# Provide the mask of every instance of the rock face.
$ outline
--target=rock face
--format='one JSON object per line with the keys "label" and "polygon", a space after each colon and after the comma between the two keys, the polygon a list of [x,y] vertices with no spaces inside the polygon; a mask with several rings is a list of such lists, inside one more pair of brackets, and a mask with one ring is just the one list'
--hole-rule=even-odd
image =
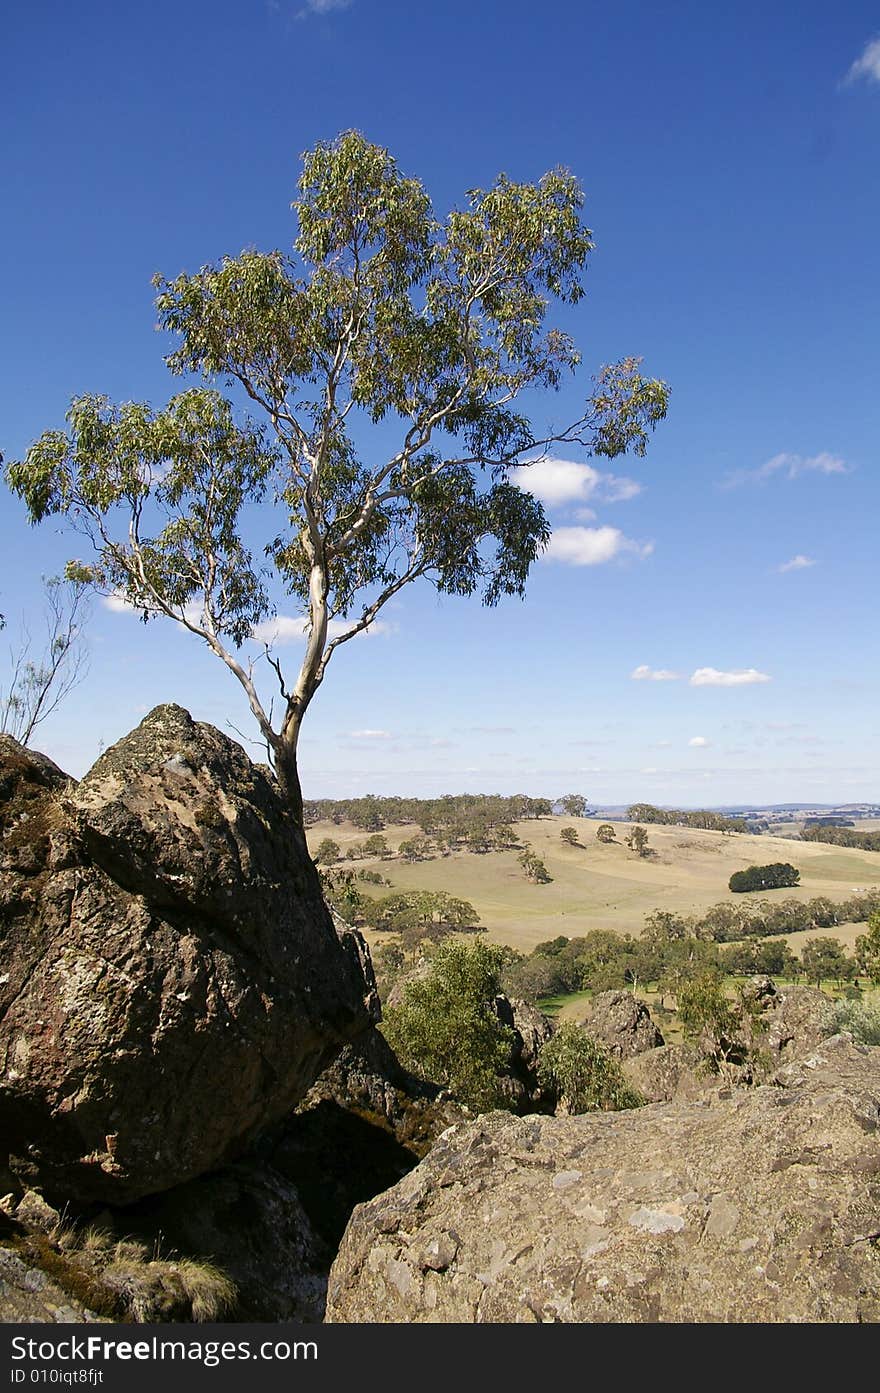
{"label": "rock face", "polygon": [[838,1035],[788,1070],[777,1086],[733,1090],[727,1099],[653,1104],[633,1111],[558,1119],[493,1113],[449,1130],[417,1168],[394,1188],[355,1211],[330,1276],[327,1319],[336,1322],[848,1322],[880,1320],[880,1262],[875,1244],[880,1225],[880,1053]]}
{"label": "rock face", "polygon": [[595,995],[592,1000],[589,1013],[582,1025],[590,1036],[604,1045],[619,1059],[625,1059],[664,1045],[663,1036],[652,1020],[648,1007],[627,990],[610,990]]}
{"label": "rock face", "polygon": [[158,1242],[198,1261],[211,1260],[236,1284],[236,1304],[232,1315],[235,1320],[316,1323],[323,1319],[328,1269],[333,1255],[314,1231],[293,1185],[272,1167],[256,1157],[236,1163],[147,1200],[117,1216],[117,1223],[152,1243]]}
{"label": "rock face", "polygon": [[511,1029],[514,1037],[510,1060],[502,1080],[502,1088],[513,1109],[520,1112],[551,1111],[556,1099],[546,1097],[538,1081],[538,1059],[541,1048],[552,1037],[554,1028],[551,1020],[535,1007],[520,999],[511,999],[502,994],[494,998],[493,1009],[501,1023]]}
{"label": "rock face", "polygon": [[174,705],[154,709],[135,731],[106,752],[76,788],[52,764],[6,740],[0,747],[0,1133],[11,1172],[63,1199],[125,1203],[182,1182],[235,1157],[255,1135],[294,1106],[345,1041],[363,1032],[379,1014],[372,972],[363,942],[353,929],[339,935],[323,903],[313,866],[268,776],[252,764],[238,745]]}

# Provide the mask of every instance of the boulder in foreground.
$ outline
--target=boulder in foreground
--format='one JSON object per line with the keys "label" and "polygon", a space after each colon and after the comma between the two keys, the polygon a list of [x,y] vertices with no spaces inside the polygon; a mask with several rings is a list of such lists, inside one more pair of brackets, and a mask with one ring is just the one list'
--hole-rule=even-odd
{"label": "boulder in foreground", "polygon": [[48,762],[6,739],[0,746],[0,1127],[4,1162],[20,1180],[67,1200],[125,1203],[186,1181],[237,1156],[261,1130],[290,1111],[345,1042],[368,1028],[379,1012],[369,957],[357,932],[338,933],[324,904],[313,865],[271,779],[229,738],[175,706],[161,706],[102,756],[77,787]]}
{"label": "boulder in foreground", "polygon": [[776,1086],[731,1090],[729,1098],[652,1104],[641,1109],[568,1118],[516,1117],[497,1112],[449,1129],[419,1166],[395,1187],[355,1210],[331,1272],[327,1316],[331,1322],[855,1322],[880,1320],[880,1052],[838,1035],[780,1073]]}

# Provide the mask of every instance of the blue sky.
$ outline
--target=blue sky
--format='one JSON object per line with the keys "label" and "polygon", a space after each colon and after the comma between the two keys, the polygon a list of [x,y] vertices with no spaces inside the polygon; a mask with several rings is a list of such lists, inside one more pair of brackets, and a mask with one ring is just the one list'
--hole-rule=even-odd
{"label": "blue sky", "polygon": [[[878,502],[880,10],[862,0],[713,6],[695,3],[400,3],[396,0],[189,0],[138,7],[91,1],[21,0],[4,11],[5,135],[0,154],[8,210],[0,228],[4,274],[1,451],[15,459],[43,429],[60,426],[71,395],[91,391],[161,404],[178,387],[163,366],[150,282],[251,246],[290,247],[299,153],[351,126],[390,148],[405,171],[421,177],[441,213],[501,171],[528,180],[561,162],[580,178],[596,243],[583,302],[561,317],[583,351],[584,376],[537,410],[537,420],[575,415],[590,371],[631,352],[672,385],[671,408],[646,457],[595,471],[574,451],[533,479],[556,529],[549,555],[535,566],[527,598],[492,609],[410,588],[384,616],[385,631],[339,651],[303,728],[302,769],[307,797],[361,792],[580,791],[599,803],[643,799],[671,804],[880,800],[876,595]],[[238,688],[217,661],[165,621],[148,626],[96,602],[89,630],[91,673],[35,742],[76,775],[158,701],[179,700],[198,717],[253,733]],[[0,602],[11,639],[23,617],[38,632],[40,576],[57,573],[78,545],[51,525],[29,529],[17,500],[0,493]]]}

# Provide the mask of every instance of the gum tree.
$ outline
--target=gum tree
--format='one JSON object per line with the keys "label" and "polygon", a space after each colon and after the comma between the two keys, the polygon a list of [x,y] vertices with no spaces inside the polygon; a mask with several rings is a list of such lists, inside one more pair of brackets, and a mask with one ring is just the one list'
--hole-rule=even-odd
{"label": "gum tree", "polygon": [[[66,430],[47,431],[6,474],[34,521],[60,514],[88,538],[94,551],[86,562],[71,563],[69,574],[125,599],[144,618],[170,616],[204,642],[240,681],[296,819],[303,820],[296,754],[302,721],[337,648],[368,628],[401,587],[423,577],[447,594],[480,594],[485,605],[524,591],[529,570],[550,536],[540,502],[510,481],[509,470],[557,444],[574,444],[590,455],[644,454],[649,433],[667,410],[666,384],[643,377],[634,358],[601,369],[578,419],[550,433],[535,429],[522,408],[523,395],[555,390],[581,361],[572,339],[547,321],[551,303],[575,304],[583,294],[582,275],[593,241],[581,218],[583,195],[572,173],[556,168],[531,185],[500,176],[440,221],[420,181],[403,175],[388,152],[349,131],[305,154],[294,207],[299,225],[293,253],[248,251],[172,280],[156,279],[159,322],[177,342],[166,361],[173,374],[202,377],[160,409],[88,395],[72,401]],[[244,646],[259,625],[276,614],[279,589],[293,597],[301,612],[306,647],[298,672],[287,674],[269,644],[264,650],[275,698],[266,700]],[[256,419],[244,415],[215,384],[230,388]],[[264,525],[253,553],[249,525]]]}

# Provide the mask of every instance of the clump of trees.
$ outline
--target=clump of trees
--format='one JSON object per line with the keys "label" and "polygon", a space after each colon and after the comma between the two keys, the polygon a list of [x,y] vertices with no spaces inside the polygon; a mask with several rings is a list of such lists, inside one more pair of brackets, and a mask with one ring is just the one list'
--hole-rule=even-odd
{"label": "clump of trees", "polygon": [[640,1106],[646,1101],[628,1082],[618,1060],[600,1043],[594,1040],[576,1022],[564,1021],[542,1048],[538,1060],[538,1077],[542,1088],[557,1096],[559,1112],[579,1114],[600,1110],[616,1111]]}
{"label": "clump of trees", "polygon": [[525,872],[527,879],[533,883],[540,884],[550,883],[553,878],[549,873],[544,862],[528,845],[522,851],[517,858],[518,862]]}
{"label": "clump of trees", "polygon": [[566,844],[573,847],[580,847],[579,834],[577,829],[568,825],[560,830],[560,839]]}
{"label": "clump of trees", "polygon": [[648,845],[648,832],[642,827],[636,824],[625,838],[626,845],[639,857],[646,857],[650,855],[650,851]]}
{"label": "clump of trees", "polygon": [[824,980],[833,980],[840,987],[844,981],[851,981],[858,975],[858,963],[856,959],[849,957],[839,940],[829,937],[820,936],[804,944],[801,956],[805,975],[820,988]]}
{"label": "clump of trees", "polygon": [[627,809],[627,820],[632,822],[682,826],[696,829],[718,831],[725,833],[743,833],[749,830],[747,822],[744,818],[730,818],[716,812],[705,810],[688,811],[673,809],[664,809],[645,803],[636,803]]}
{"label": "clump of trees", "polygon": [[381,1028],[404,1066],[423,1079],[441,1084],[476,1112],[506,1105],[500,1077],[511,1059],[514,1033],[501,1023],[492,1005],[501,988],[500,978],[504,963],[503,949],[480,943],[469,945],[451,939],[437,947],[426,977],[406,983],[400,1004],[386,1009]]}
{"label": "clump of trees", "polygon": [[346,821],[365,831],[382,831],[388,825],[416,825],[424,835],[435,837],[455,836],[458,828],[479,825],[496,828],[504,824],[547,817],[552,814],[552,802],[545,798],[534,798],[521,794],[507,796],[472,794],[445,795],[431,799],[371,794],[349,799],[309,799],[304,802],[304,816],[307,826],[319,821],[330,821],[338,825]]}
{"label": "clump of trees", "polygon": [[799,885],[800,871],[789,863],[771,863],[763,866],[754,865],[732,874],[729,881],[730,892],[739,893],[793,887]]}
{"label": "clump of trees", "polygon": [[809,842],[818,842],[870,851],[880,851],[880,831],[860,831],[851,826],[839,825],[824,821],[815,825],[806,825],[800,833],[801,840]]}
{"label": "clump of trees", "polygon": [[604,844],[610,844],[616,841],[616,833],[614,827],[608,823],[603,823],[598,826],[596,834],[598,840]]}
{"label": "clump of trees", "polygon": [[859,936],[855,939],[855,954],[861,969],[875,985],[880,985],[880,908],[869,917],[867,933]]}

